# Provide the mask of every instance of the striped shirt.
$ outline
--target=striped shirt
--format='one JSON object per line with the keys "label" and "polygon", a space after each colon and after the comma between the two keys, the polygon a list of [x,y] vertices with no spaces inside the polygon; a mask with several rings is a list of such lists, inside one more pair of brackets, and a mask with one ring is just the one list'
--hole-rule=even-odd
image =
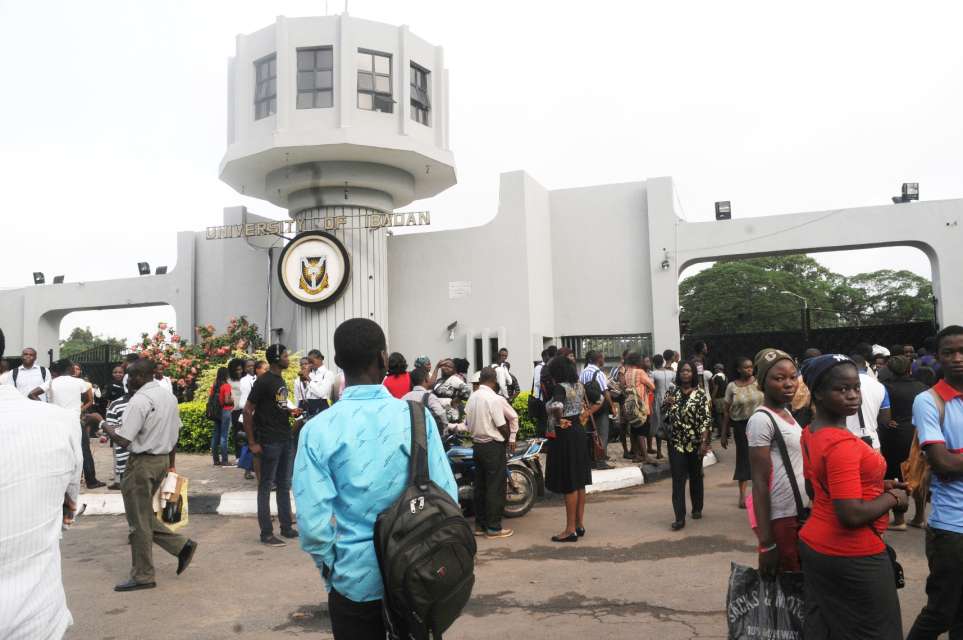
{"label": "striped shirt", "polygon": [[588,384],[593,380],[597,382],[600,392],[604,394],[608,389],[608,381],[603,371],[593,364],[590,364],[582,371],[579,378],[579,382],[584,386]]}
{"label": "striped shirt", "polygon": [[80,473],[82,468],[81,435],[76,415],[52,404],[30,401],[11,386],[0,386],[0,484],[0,638],[7,640],[40,640],[61,638],[73,619],[67,607],[61,572],[62,507],[65,495],[75,502],[78,498]]}
{"label": "striped shirt", "polygon": [[[105,418],[101,425],[101,429],[105,425],[109,425],[116,429],[122,425],[124,413],[132,394],[126,392],[124,395],[112,401],[108,406],[106,411]],[[126,469],[127,463],[129,456],[129,451],[127,447],[117,445],[113,443],[114,461],[114,473],[118,480]]]}

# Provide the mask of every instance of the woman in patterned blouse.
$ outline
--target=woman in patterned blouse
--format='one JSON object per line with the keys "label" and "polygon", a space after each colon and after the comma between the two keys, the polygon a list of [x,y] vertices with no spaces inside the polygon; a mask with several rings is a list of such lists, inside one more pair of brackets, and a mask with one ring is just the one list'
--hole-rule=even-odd
{"label": "woman in patterned blouse", "polygon": [[672,476],[672,498],[675,520],[671,526],[672,530],[679,530],[685,526],[686,507],[685,500],[685,487],[688,480],[693,519],[700,519],[702,515],[704,492],[702,472],[703,458],[708,449],[708,442],[712,426],[712,417],[708,398],[702,388],[695,385],[696,363],[688,361],[679,365],[676,376],[676,387],[666,393],[663,403],[663,417],[671,427],[671,440],[668,447],[670,465]]}

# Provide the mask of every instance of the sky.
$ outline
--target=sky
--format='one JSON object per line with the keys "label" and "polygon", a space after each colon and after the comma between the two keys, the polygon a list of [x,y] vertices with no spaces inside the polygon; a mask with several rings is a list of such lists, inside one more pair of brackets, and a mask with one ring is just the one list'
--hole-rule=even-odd
{"label": "sky", "polygon": [[[735,218],[888,203],[904,181],[919,182],[922,200],[963,198],[963,87],[962,6],[958,3],[833,2],[785,3],[757,2],[485,2],[353,0],[348,8],[351,15],[393,24],[408,24],[414,33],[444,48],[451,79],[451,127],[459,184],[446,192],[411,207],[430,210],[435,229],[479,225],[496,215],[499,174],[522,168],[549,189],[674,176],[679,214],[692,221],[712,219],[715,200],[731,200]],[[287,212],[237,193],[217,179],[226,140],[226,66],[238,35],[270,25],[278,14],[292,17],[343,12],[345,1],[184,0],[167,2],[0,0],[0,56],[5,61],[0,106],[0,230],[5,258],[0,287],[29,286],[33,270],[78,281],[135,275],[137,261],[174,266],[176,231],[220,224],[223,207],[244,205],[254,212],[283,219]],[[847,275],[884,268],[907,268],[929,278],[929,261],[915,248],[893,248],[817,255],[822,264]],[[96,332],[131,339],[160,320],[175,322],[172,308],[70,314],[61,331],[88,324]]]}

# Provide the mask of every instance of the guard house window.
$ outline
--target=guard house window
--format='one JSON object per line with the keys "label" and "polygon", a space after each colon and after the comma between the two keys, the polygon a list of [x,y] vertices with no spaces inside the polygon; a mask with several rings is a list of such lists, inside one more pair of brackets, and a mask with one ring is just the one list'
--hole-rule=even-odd
{"label": "guard house window", "polygon": [[430,72],[412,62],[410,72],[410,89],[411,119],[426,126],[430,126],[430,100],[429,96],[430,88],[429,80]]}
{"label": "guard house window", "polygon": [[358,108],[386,113],[393,113],[391,66],[391,55],[359,49],[357,55],[358,77]]}
{"label": "guard house window", "polygon": [[255,94],[255,120],[260,119],[276,113],[277,108],[276,92],[277,78],[276,55],[272,54],[255,62],[256,79]]}
{"label": "guard house window", "polygon": [[301,48],[297,50],[297,63],[298,67],[297,86],[297,109],[326,108],[333,106],[333,55],[331,47],[318,47],[316,48]]}

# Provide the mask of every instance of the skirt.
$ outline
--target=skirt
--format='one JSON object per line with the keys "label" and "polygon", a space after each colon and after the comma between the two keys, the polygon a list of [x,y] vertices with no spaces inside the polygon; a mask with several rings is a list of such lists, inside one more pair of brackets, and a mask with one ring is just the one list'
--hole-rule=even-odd
{"label": "skirt", "polygon": [[567,494],[584,488],[592,483],[587,431],[579,424],[577,415],[566,418],[572,421],[572,426],[566,429],[556,429],[556,438],[548,440],[545,485],[550,491],[560,494]]}
{"label": "skirt", "polygon": [[742,481],[747,481],[751,480],[751,474],[749,456],[747,433],[747,426],[748,420],[730,420],[730,427],[733,434],[733,438],[736,448],[736,460],[733,480]]}
{"label": "skirt", "polygon": [[900,606],[891,563],[886,552],[871,556],[855,557],[830,556],[816,552],[800,540],[799,548],[804,577],[806,615],[804,633],[806,640],[840,639],[853,640],[903,640]]}
{"label": "skirt", "polygon": [[636,437],[649,437],[650,431],[651,417],[642,423],[633,423],[631,426],[631,434]]}

